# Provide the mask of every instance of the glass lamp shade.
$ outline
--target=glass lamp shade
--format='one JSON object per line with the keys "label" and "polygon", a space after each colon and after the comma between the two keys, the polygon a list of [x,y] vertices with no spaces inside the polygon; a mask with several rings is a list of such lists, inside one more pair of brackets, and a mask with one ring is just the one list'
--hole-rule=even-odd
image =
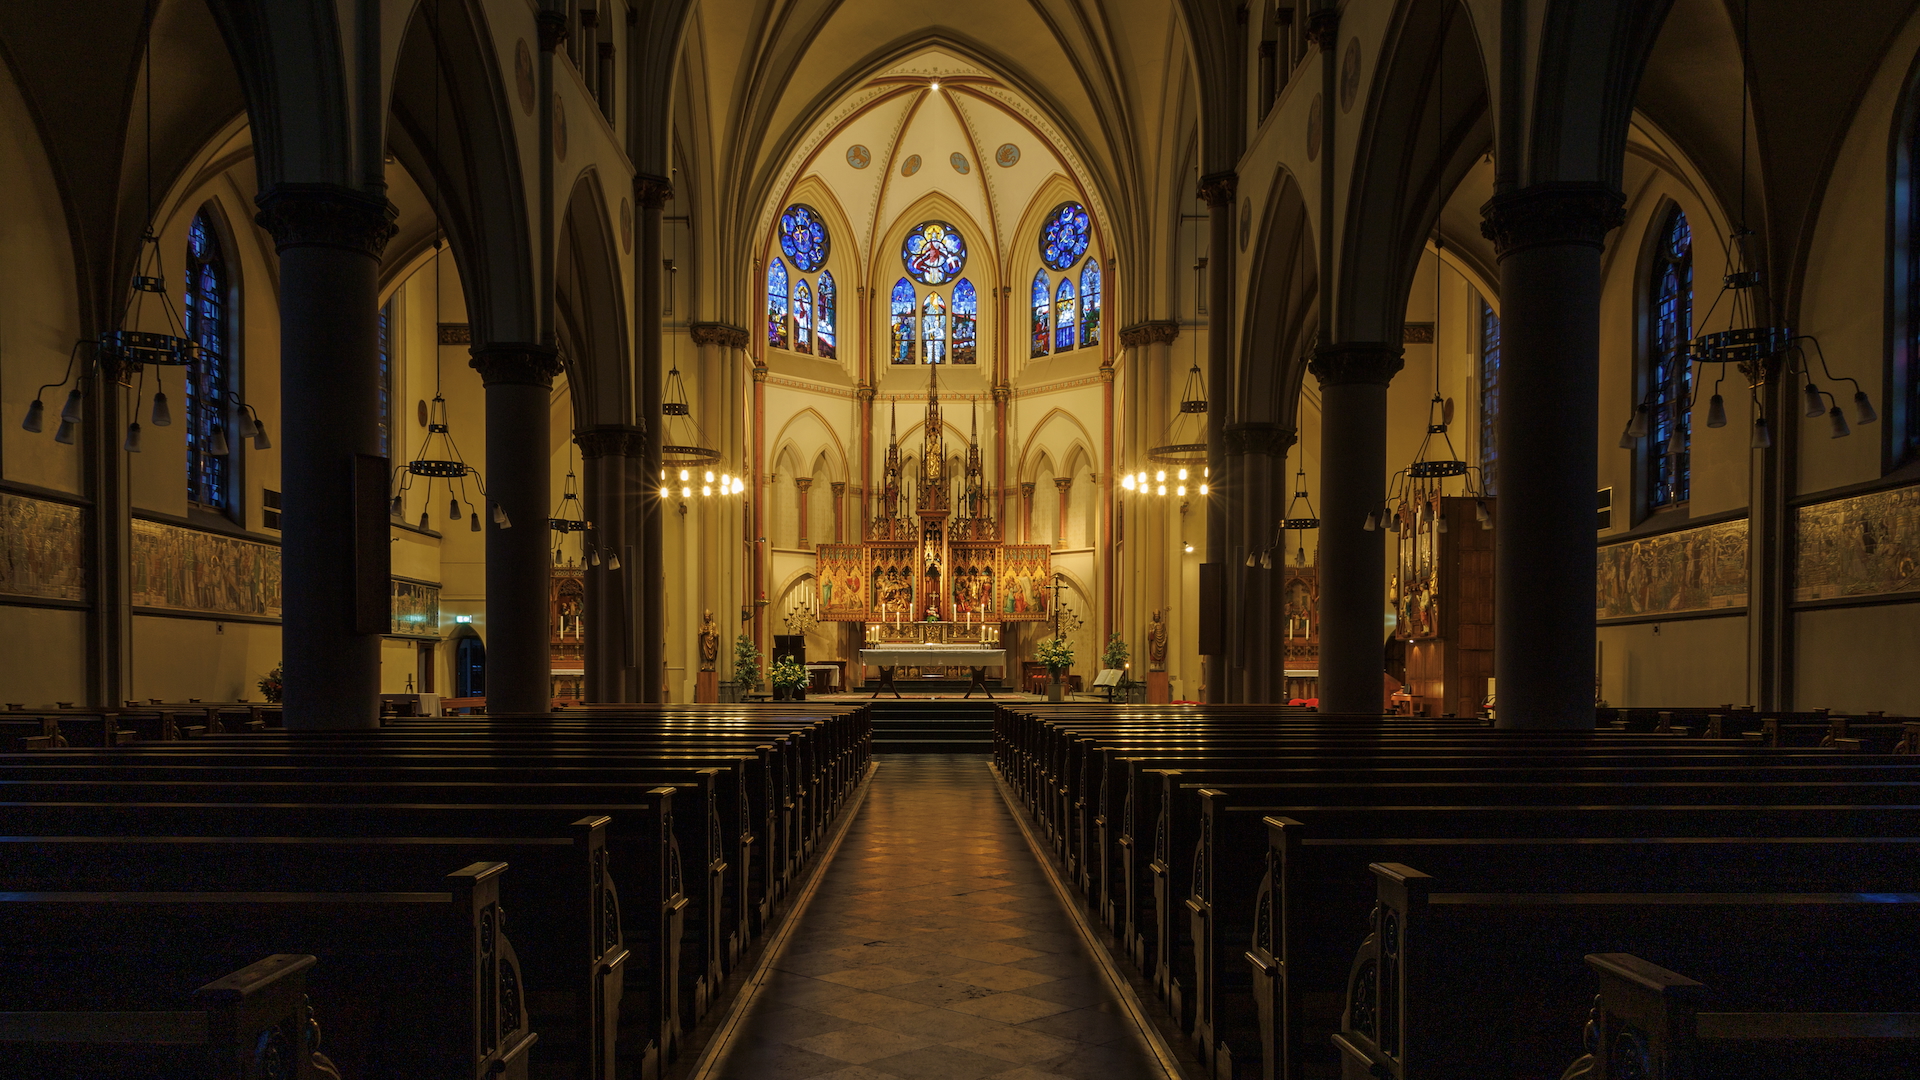
{"label": "glass lamp shade", "polygon": [[419,522],[419,528],[426,531],[430,526],[429,515],[427,511],[423,508]]}
{"label": "glass lamp shade", "polygon": [[39,433],[43,431],[43,421],[45,409],[44,403],[37,398],[30,404],[22,423],[23,430],[33,433]]}
{"label": "glass lamp shade", "polygon": [[163,427],[170,426],[172,421],[171,413],[167,397],[163,391],[156,391],[152,399],[151,420],[152,424],[157,427]]}
{"label": "glass lamp shade", "polygon": [[1877,415],[1866,392],[1862,391],[1856,391],[1853,398],[1856,412],[1856,422],[1864,425],[1874,423],[1877,419]]}
{"label": "glass lamp shade", "polygon": [[55,438],[56,443],[67,445],[71,445],[75,442],[74,431],[77,423],[63,418],[56,431]]}
{"label": "glass lamp shade", "polygon": [[1650,407],[1643,403],[1637,405],[1626,429],[1623,440],[1638,440],[1647,437],[1650,429]]}
{"label": "glass lamp shade", "polygon": [[617,554],[610,554],[606,564],[607,569],[611,571],[616,571],[621,569],[621,563]]}
{"label": "glass lamp shade", "polygon": [[256,450],[265,450],[270,449],[272,445],[262,421],[255,419],[253,423],[253,442]]}
{"label": "glass lamp shade", "polygon": [[71,390],[64,404],[60,415],[63,422],[70,424],[76,424],[81,420],[80,407],[82,396],[80,390],[76,388]]}
{"label": "glass lamp shade", "polygon": [[1851,434],[1850,428],[1843,412],[1837,404],[1829,410],[1828,415],[1831,431],[1831,437],[1836,439],[1846,437]]}
{"label": "glass lamp shade", "polygon": [[462,516],[460,512],[460,505],[457,498],[450,498],[448,514],[449,519],[457,521]]}
{"label": "glass lamp shade", "polygon": [[472,509],[469,516],[471,532],[480,532],[482,529],[481,519],[477,509]]}
{"label": "glass lamp shade", "polygon": [[600,557],[596,548],[589,548],[588,561],[588,565],[596,567],[601,564]]}
{"label": "glass lamp shade", "polygon": [[230,448],[223,426],[217,424],[212,427],[210,452],[215,456],[229,456]]}
{"label": "glass lamp shade", "polygon": [[1438,533],[1447,533],[1449,529],[1448,521],[1444,515],[1435,515],[1435,528]]}
{"label": "glass lamp shade", "polygon": [[1377,511],[1372,511],[1367,514],[1362,526],[1363,531],[1370,532],[1377,531],[1379,527],[1379,515]]}
{"label": "glass lamp shade", "polygon": [[1715,393],[1710,399],[1707,426],[1711,428],[1721,428],[1727,426],[1728,420],[1724,399],[1722,395]]}
{"label": "glass lamp shade", "polygon": [[1259,559],[1255,553],[1249,552],[1245,560],[1245,566],[1248,568],[1253,568],[1258,565]]}
{"label": "glass lamp shade", "polygon": [[1818,387],[1810,381],[1804,385],[1804,397],[1806,410],[1805,414],[1808,418],[1819,417],[1828,411]]}
{"label": "glass lamp shade", "polygon": [[1750,444],[1752,449],[1766,449],[1771,447],[1772,439],[1769,426],[1764,417],[1755,418]]}
{"label": "glass lamp shade", "polygon": [[141,426],[137,421],[129,424],[127,435],[124,444],[124,449],[128,452],[136,453],[141,451]]}
{"label": "glass lamp shade", "polygon": [[403,496],[395,494],[390,501],[390,516],[399,517],[403,515]]}

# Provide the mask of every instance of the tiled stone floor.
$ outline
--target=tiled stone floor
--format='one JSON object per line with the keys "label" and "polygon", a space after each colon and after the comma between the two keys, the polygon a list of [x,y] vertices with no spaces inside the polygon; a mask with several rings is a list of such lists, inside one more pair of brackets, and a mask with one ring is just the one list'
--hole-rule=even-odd
{"label": "tiled stone floor", "polygon": [[985,756],[883,756],[872,788],[764,986],[712,1074],[723,1080],[895,1080],[1049,1080],[1142,1080],[1165,1077],[1084,947],[997,792]]}

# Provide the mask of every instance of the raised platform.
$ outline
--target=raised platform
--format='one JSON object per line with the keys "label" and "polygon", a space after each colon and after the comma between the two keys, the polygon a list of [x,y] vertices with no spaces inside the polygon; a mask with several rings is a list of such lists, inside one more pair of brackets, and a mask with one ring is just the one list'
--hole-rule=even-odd
{"label": "raised platform", "polygon": [[875,753],[986,754],[991,752],[994,703],[976,695],[974,699],[960,700],[948,699],[882,698],[871,701]]}

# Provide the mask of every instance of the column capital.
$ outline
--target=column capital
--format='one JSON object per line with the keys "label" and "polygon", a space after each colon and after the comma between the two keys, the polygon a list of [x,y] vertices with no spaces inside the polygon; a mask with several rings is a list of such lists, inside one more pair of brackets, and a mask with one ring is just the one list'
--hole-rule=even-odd
{"label": "column capital", "polygon": [[1225,425],[1224,432],[1228,453],[1236,456],[1261,455],[1273,458],[1282,458],[1296,441],[1297,433],[1295,429],[1271,422],[1242,422]]}
{"label": "column capital", "polygon": [[830,482],[830,489],[833,496],[837,499],[843,497],[846,491],[847,485],[845,482]]}
{"label": "column capital", "polygon": [[1009,403],[1013,396],[1013,392],[1010,386],[1002,384],[994,386],[991,391],[992,396],[997,405],[1004,406]]}
{"label": "column capital", "polygon": [[1229,171],[1211,174],[1201,178],[1198,188],[1199,197],[1203,199],[1212,210],[1231,206],[1237,190],[1237,174]]}
{"label": "column capital", "polygon": [[1073,482],[1073,477],[1069,476],[1058,476],[1052,479],[1056,487],[1060,492],[1064,493],[1069,490]]}
{"label": "column capital", "polygon": [[753,382],[760,384],[764,384],[769,375],[769,369],[763,364],[756,364],[751,367],[750,372]]}
{"label": "column capital", "polygon": [[794,481],[797,488],[801,493],[805,493],[810,490],[813,480],[811,477],[797,477]]}
{"label": "column capital", "polygon": [[876,388],[870,385],[861,385],[856,390],[856,399],[864,403],[870,403],[876,398]]}
{"label": "column capital", "polygon": [[1036,491],[1037,483],[1032,481],[1023,482],[1019,485],[1023,496],[1030,499]]}
{"label": "column capital", "polygon": [[1499,260],[1514,252],[1540,246],[1581,245],[1603,250],[1606,234],[1624,223],[1625,196],[1610,184],[1598,182],[1545,182],[1496,195],[1482,206],[1482,234],[1494,242]]}
{"label": "column capital", "polygon": [[643,173],[635,175],[633,183],[635,201],[644,208],[658,208],[673,197],[671,182],[665,178]]}
{"label": "column capital", "polygon": [[388,240],[396,233],[397,210],[388,200],[338,185],[326,184],[281,183],[256,197],[256,223],[274,235],[277,253],[291,248],[312,246],[340,248],[379,259]]}
{"label": "column capital", "polygon": [[746,349],[748,342],[748,335],[745,329],[720,322],[694,322],[689,325],[689,334],[695,346],[711,344],[733,349]]}
{"label": "column capital", "polygon": [[1123,347],[1137,347],[1155,344],[1170,344],[1178,338],[1180,331],[1179,322],[1172,320],[1153,320],[1136,324],[1121,329],[1119,340]]}
{"label": "column capital", "polygon": [[1306,21],[1306,33],[1309,39],[1324,52],[1331,53],[1337,46],[1340,15],[1337,7],[1330,5],[1316,9],[1308,14]]}
{"label": "column capital", "polygon": [[1404,366],[1403,347],[1384,343],[1350,342],[1317,347],[1309,364],[1309,371],[1316,376],[1321,386],[1364,384],[1389,385],[1393,376]]}
{"label": "column capital", "polygon": [[574,434],[573,440],[580,449],[582,458],[588,460],[609,457],[639,458],[644,455],[645,431],[641,426],[604,425],[579,431]]}
{"label": "column capital", "polygon": [[472,347],[470,366],[482,376],[483,386],[506,385],[520,385],[551,389],[554,379],[564,369],[554,346],[526,343],[494,343]]}
{"label": "column capital", "polygon": [[540,49],[545,52],[555,52],[569,37],[566,13],[564,11],[543,6],[536,14],[536,22]]}

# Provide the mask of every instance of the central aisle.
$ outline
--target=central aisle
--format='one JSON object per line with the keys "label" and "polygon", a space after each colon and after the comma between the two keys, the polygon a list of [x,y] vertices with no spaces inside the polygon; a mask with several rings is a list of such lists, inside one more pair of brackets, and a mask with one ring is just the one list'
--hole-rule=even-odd
{"label": "central aisle", "polygon": [[984,756],[884,756],[860,810],[734,1038],[711,1075],[727,1080],[912,1078],[916,1080],[1039,1080],[1060,1075],[1085,1080],[1160,1080],[1166,1076],[1100,973],[999,795]]}

